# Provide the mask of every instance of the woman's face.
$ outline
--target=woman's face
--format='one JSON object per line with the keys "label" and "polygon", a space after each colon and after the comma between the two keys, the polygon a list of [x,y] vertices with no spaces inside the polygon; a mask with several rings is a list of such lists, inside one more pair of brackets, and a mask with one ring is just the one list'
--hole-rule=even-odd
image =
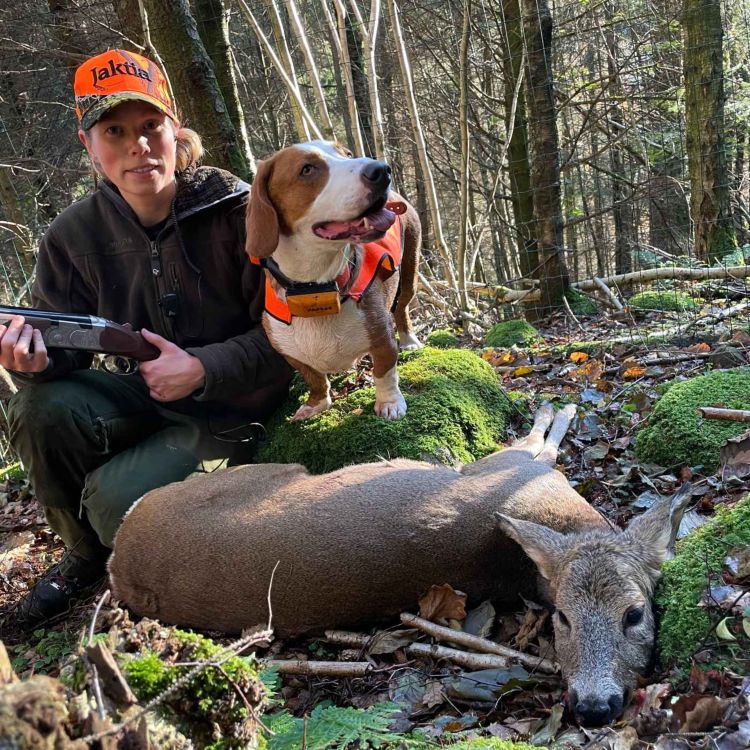
{"label": "woman's face", "polygon": [[117,187],[124,199],[138,212],[138,208],[148,204],[151,209],[170,204],[175,192],[176,127],[168,116],[146,103],[139,101],[128,101],[109,109],[87,132],[79,130],[79,138],[87,150],[96,168]]}

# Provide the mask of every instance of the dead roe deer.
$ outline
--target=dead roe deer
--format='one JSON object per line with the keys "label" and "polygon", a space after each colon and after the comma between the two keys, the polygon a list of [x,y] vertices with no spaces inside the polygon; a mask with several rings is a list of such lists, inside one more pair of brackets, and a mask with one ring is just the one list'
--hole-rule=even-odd
{"label": "dead roe deer", "polygon": [[137,613],[180,625],[231,632],[266,621],[269,579],[278,561],[271,594],[273,625],[278,636],[298,635],[329,628],[366,626],[412,608],[431,585],[447,582],[468,594],[470,603],[489,598],[499,606],[518,607],[520,594],[543,597],[552,606],[557,658],[567,681],[570,705],[580,722],[599,725],[617,718],[637,677],[649,664],[655,634],[651,597],[681,517],[688,492],[661,501],[622,530],[611,527],[554,468],[558,447],[576,410],[570,405],[556,414],[548,403],[538,410],[530,435],[507,448],[458,470],[405,459],[352,466],[314,477],[301,465],[259,464],[222,470],[151,491],[132,508],[118,532],[109,568],[114,595]]}

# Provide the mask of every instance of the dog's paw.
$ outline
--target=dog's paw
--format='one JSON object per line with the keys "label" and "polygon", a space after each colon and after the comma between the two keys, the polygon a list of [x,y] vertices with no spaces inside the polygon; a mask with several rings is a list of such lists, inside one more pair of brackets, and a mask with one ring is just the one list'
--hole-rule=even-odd
{"label": "dog's paw", "polygon": [[411,333],[405,333],[399,332],[399,349],[402,351],[411,351],[423,348],[423,344]]}
{"label": "dog's paw", "polygon": [[330,408],[332,402],[330,398],[321,401],[313,405],[305,404],[299,407],[299,408],[292,417],[292,421],[302,421],[307,419]]}
{"label": "dog's paw", "polygon": [[398,419],[404,416],[407,410],[407,406],[404,397],[400,396],[395,400],[387,401],[376,401],[374,409],[377,416],[389,420],[393,420]]}

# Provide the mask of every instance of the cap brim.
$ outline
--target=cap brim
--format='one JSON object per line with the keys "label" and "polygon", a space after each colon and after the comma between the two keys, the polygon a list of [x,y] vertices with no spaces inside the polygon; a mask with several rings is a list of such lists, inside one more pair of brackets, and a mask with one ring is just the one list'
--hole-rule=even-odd
{"label": "cap brim", "polygon": [[176,121],[176,117],[172,111],[162,102],[155,98],[139,92],[117,92],[103,98],[91,107],[82,115],[80,123],[83,130],[87,130],[93,126],[104,114],[114,107],[128,101],[142,101],[152,106]]}

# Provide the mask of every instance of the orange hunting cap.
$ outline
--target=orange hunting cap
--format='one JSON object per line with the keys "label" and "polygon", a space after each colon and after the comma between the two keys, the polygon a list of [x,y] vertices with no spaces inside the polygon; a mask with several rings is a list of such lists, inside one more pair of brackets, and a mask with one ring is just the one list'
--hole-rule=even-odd
{"label": "orange hunting cap", "polygon": [[83,130],[87,130],[99,120],[107,110],[126,101],[137,100],[146,102],[167,115],[176,122],[177,118],[174,112],[167,81],[159,67],[147,58],[132,52],[117,49],[108,51],[89,59],[77,68],[74,81],[74,90],[76,105],[76,114]]}

